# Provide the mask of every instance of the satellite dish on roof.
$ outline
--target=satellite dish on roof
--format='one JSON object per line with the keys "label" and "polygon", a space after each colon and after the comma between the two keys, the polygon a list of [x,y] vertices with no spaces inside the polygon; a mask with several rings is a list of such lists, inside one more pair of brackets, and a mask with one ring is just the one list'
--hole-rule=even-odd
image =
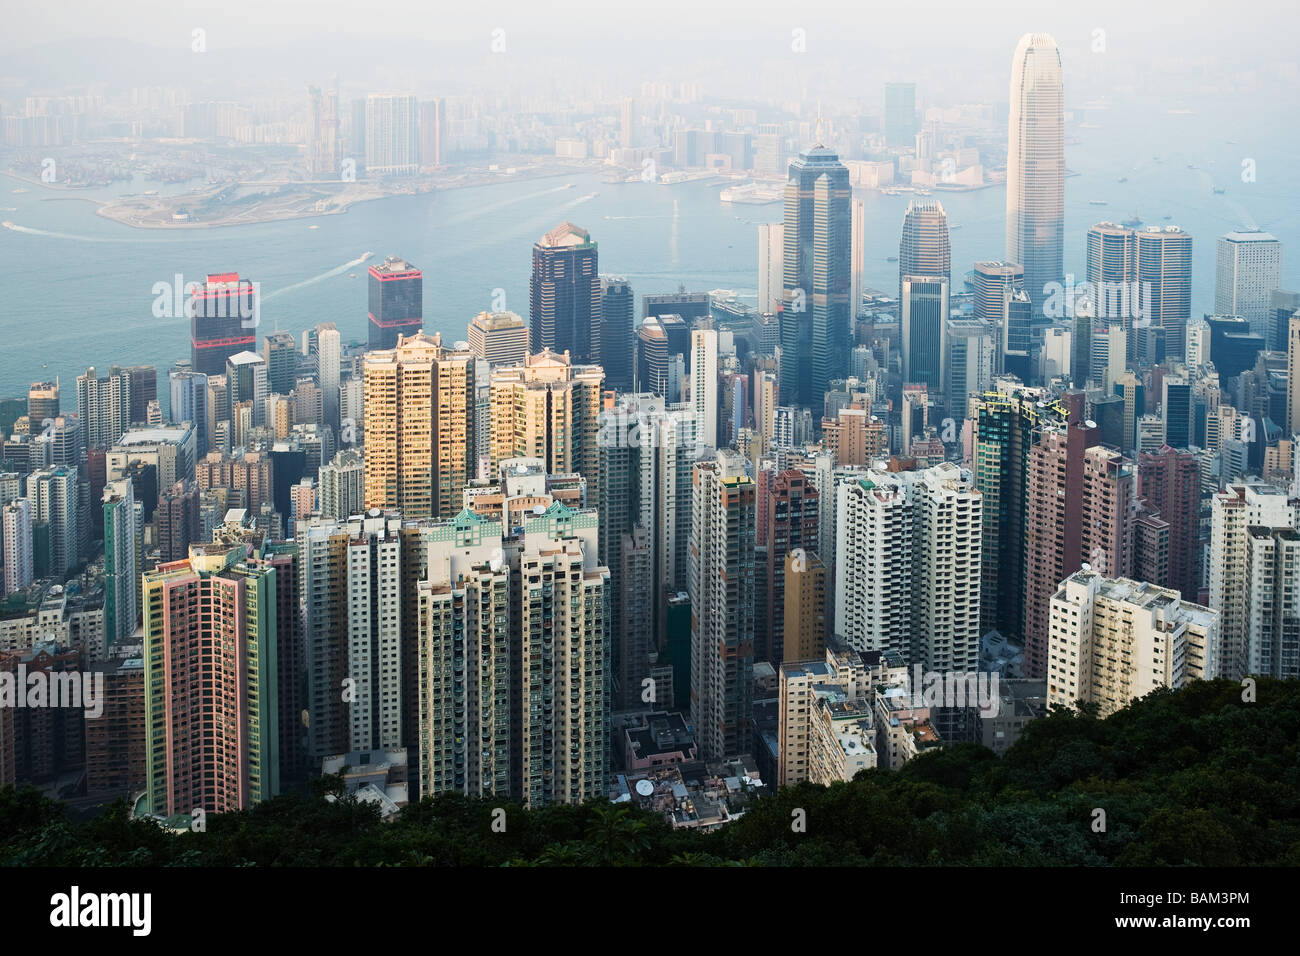
{"label": "satellite dish on roof", "polygon": [[534,515],[541,515],[545,513],[545,507],[539,504],[534,506],[533,511]]}
{"label": "satellite dish on roof", "polygon": [[643,796],[649,796],[653,794],[654,790],[654,786],[652,782],[647,779],[643,779],[637,782],[636,787],[637,793]]}

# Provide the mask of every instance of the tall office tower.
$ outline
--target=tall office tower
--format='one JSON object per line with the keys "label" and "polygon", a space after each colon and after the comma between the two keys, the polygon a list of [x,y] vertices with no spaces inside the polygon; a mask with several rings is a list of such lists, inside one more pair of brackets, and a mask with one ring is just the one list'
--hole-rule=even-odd
{"label": "tall office tower", "polygon": [[237,541],[192,546],[187,560],[163,564],[143,575],[147,805],[149,812],[162,815],[189,814],[197,807],[209,812],[240,811],[279,792],[279,731],[276,571],[249,558],[249,545]]}
{"label": "tall office tower", "polygon": [[321,467],[319,474],[319,511],[323,518],[334,520],[342,520],[361,513],[364,509],[364,460],[355,450],[342,450],[329,463]]}
{"label": "tall office tower", "polygon": [[638,391],[650,393],[676,401],[681,396],[670,396],[669,391],[669,346],[667,334],[658,318],[651,317],[644,320],[637,330],[635,368],[635,387]]}
{"label": "tall office tower", "polygon": [[1177,591],[1122,577],[1109,576],[1090,570],[1079,570],[1068,576],[1051,598],[1047,698],[1053,708],[1075,708],[1080,702],[1096,704],[1103,719],[1159,688],[1180,688],[1195,680],[1213,678],[1206,665],[1214,659],[1220,639],[1218,613],[1182,598]]}
{"label": "tall office tower", "polygon": [[975,261],[972,275],[974,288],[973,297],[973,317],[987,322],[996,329],[1000,329],[1003,318],[1006,292],[1024,288],[1024,268],[1016,264],[997,260]]}
{"label": "tall office tower", "polygon": [[622,277],[601,276],[601,364],[605,372],[605,388],[618,391],[631,391],[634,385],[635,323],[634,293],[628,281]]}
{"label": "tall office tower", "polygon": [[32,525],[32,504],[27,498],[16,498],[0,506],[0,544],[3,548],[3,594],[12,594],[22,591],[34,582],[34,559]]}
{"label": "tall office tower", "polygon": [[1286,435],[1290,436],[1300,432],[1300,311],[1290,316],[1287,325],[1287,404],[1285,422]]}
{"label": "tall office tower", "polygon": [[1163,443],[1175,448],[1186,448],[1191,445],[1193,408],[1192,384],[1183,376],[1165,375],[1162,380]]}
{"label": "tall office tower", "polygon": [[908,275],[903,276],[901,306],[901,348],[903,363],[903,382],[925,384],[930,394],[946,395],[947,373],[945,362],[948,357],[947,332],[949,313],[949,282],[944,275]]}
{"label": "tall office tower", "polygon": [[948,353],[946,363],[948,374],[947,407],[948,415],[959,422],[967,417],[967,409],[971,393],[983,393],[992,385],[994,370],[994,351],[993,326],[981,320],[963,317],[948,320],[946,337]]}
{"label": "tall office tower", "polygon": [[111,647],[119,642],[128,640],[134,632],[137,618],[137,581],[141,568],[139,547],[140,529],[137,524],[137,512],[131,479],[109,481],[105,487],[102,504],[104,519],[104,635],[106,644]]}
{"label": "tall office tower", "polygon": [[812,659],[826,651],[829,628],[829,576],[827,566],[817,553],[797,554],[792,552],[786,556],[784,564],[784,639],[783,660],[789,662]]}
{"label": "tall office tower", "polygon": [[60,415],[60,393],[57,381],[32,383],[28,393],[27,411],[30,434],[35,435],[40,433],[45,422],[52,421]]}
{"label": "tall office tower", "polygon": [[196,481],[188,480],[176,484],[159,496],[158,505],[154,515],[160,564],[185,559],[191,544],[200,541],[199,490]]}
{"label": "tall office tower", "polygon": [[849,315],[850,329],[862,307],[862,299],[864,287],[864,268],[866,244],[865,227],[865,204],[860,200],[852,200],[852,215],[850,282]]}
{"label": "tall office tower", "polygon": [[149,403],[157,400],[157,368],[152,365],[127,366],[122,372],[128,379],[129,408],[127,417],[128,423],[147,423]]}
{"label": "tall office tower", "polygon": [[339,104],[337,90],[322,91],[318,86],[308,86],[307,159],[307,171],[311,179],[333,179],[338,175],[340,146],[339,129]]}
{"label": "tall office tower", "polygon": [[93,366],[76,378],[77,398],[77,412],[85,447],[109,447],[117,441],[130,425],[130,381],[128,376],[114,365],[107,377],[97,377]]}
{"label": "tall office tower", "polygon": [[718,332],[713,328],[695,330],[691,332],[691,400],[698,425],[700,438],[704,443],[715,447],[719,445],[718,432]]}
{"label": "tall office tower", "polygon": [[76,469],[63,465],[30,473],[27,478],[27,497],[31,504],[33,529],[42,523],[48,527],[49,543],[48,573],[52,575],[64,575],[79,564],[83,557],[81,550],[82,530],[79,503],[79,483]]}
{"label": "tall office tower", "polygon": [[[1300,502],[1271,486],[1254,483],[1232,483],[1212,497],[1209,557],[1209,606],[1219,613],[1221,638],[1218,668],[1209,670],[1208,676],[1239,680],[1249,674],[1292,676],[1272,669],[1275,658],[1269,661],[1270,670],[1256,669],[1271,648],[1294,632],[1294,619],[1284,621],[1282,609],[1294,614],[1296,596],[1285,576],[1293,574],[1296,566],[1289,541],[1300,523]],[[1268,570],[1265,559],[1271,549],[1276,566]],[[1295,662],[1296,644],[1290,639],[1289,658]]]}
{"label": "tall office tower", "polygon": [[915,140],[916,126],[915,83],[905,83],[894,82],[885,84],[884,124],[886,146],[912,146]]}
{"label": "tall office tower", "polygon": [[467,328],[467,339],[470,352],[477,358],[486,362],[491,366],[520,364],[530,353],[528,328],[521,316],[512,312],[479,312],[470,322]]}
{"label": "tall office tower", "polygon": [[195,432],[195,458],[202,458],[208,452],[209,436],[208,426],[209,418],[207,405],[208,391],[208,378],[206,374],[197,373],[186,367],[177,367],[169,373],[170,391],[169,416],[172,423],[192,422]]}
{"label": "tall office tower", "polygon": [[1264,337],[1265,348],[1273,348],[1278,341],[1278,331],[1270,309],[1271,295],[1281,284],[1282,243],[1270,234],[1260,231],[1234,231],[1221,236],[1217,239],[1215,297],[1215,313],[1224,316],[1240,316],[1248,322],[1250,332]]}
{"label": "tall office tower", "polygon": [[1014,54],[1010,91],[1009,137],[1007,166],[1006,259],[1023,265],[1025,272],[1024,286],[1037,314],[1041,314],[1049,283],[1063,283],[1064,207],[1065,178],[1063,73],[1056,41],[1048,34],[1024,34]]}
{"label": "tall office tower", "polygon": [[1010,374],[1027,384],[1034,384],[1036,380],[1036,365],[1032,329],[1032,303],[1028,293],[1021,288],[1006,293],[1002,316],[998,324],[1001,332],[994,371],[998,374]]}
{"label": "tall office tower", "polygon": [[763,313],[778,311],[782,298],[784,286],[784,259],[785,227],[783,223],[772,223],[758,225],[758,310]]}
{"label": "tall office tower", "polygon": [[530,294],[530,348],[537,351],[549,349],[558,353],[568,351],[575,363],[594,364],[600,361],[602,352],[601,331],[601,287],[598,266],[598,247],[587,232],[566,220],[540,238],[533,248]]}
{"label": "tall office tower", "polygon": [[268,370],[268,389],[271,394],[289,395],[295,385],[298,359],[294,337],[290,332],[275,332],[264,337],[263,354]]}
{"label": "tall office tower", "polygon": [[832,150],[819,143],[804,151],[791,163],[785,192],[782,315],[781,403],[820,409],[831,379],[843,378],[847,365],[852,315],[849,306],[851,259],[851,188],[848,171]]}
{"label": "tall office tower", "polygon": [[788,658],[785,647],[787,587],[786,577],[787,557],[793,554],[799,567],[805,569],[819,550],[819,495],[810,479],[797,469],[787,469],[775,475],[756,507],[765,512],[762,537],[755,542],[766,550],[766,559],[756,572],[764,577],[764,607],[756,609],[761,620],[755,634],[755,658],[777,664]]}
{"label": "tall office tower", "polygon": [[[1088,229],[1086,240],[1087,269],[1085,278],[1093,288],[1099,308],[1106,299],[1104,291],[1107,286],[1131,282],[1135,278],[1136,264],[1136,234],[1135,229],[1110,222],[1100,222]],[[1099,309],[1099,316],[1106,317],[1119,314]]]}
{"label": "tall office tower", "polygon": [[1168,570],[1166,578],[1152,583],[1178,590],[1186,601],[1197,599],[1201,581],[1200,562],[1201,553],[1200,532],[1200,478],[1198,457],[1192,452],[1165,446],[1155,453],[1140,453],[1138,466],[1141,498],[1169,527]]}
{"label": "tall office tower", "polygon": [[422,271],[399,257],[389,255],[382,263],[369,267],[368,314],[368,346],[370,350],[393,349],[402,335],[413,336],[422,329]]}
{"label": "tall office tower", "polygon": [[323,424],[337,431],[340,426],[340,397],[339,386],[341,374],[341,337],[334,323],[326,323],[316,327],[317,355],[317,383],[322,393],[322,412]]}
{"label": "tall office tower", "polygon": [[365,168],[368,176],[406,176],[418,174],[420,161],[418,109],[416,97],[412,94],[371,94],[366,99]]}
{"label": "tall office tower", "polygon": [[1124,398],[1124,425],[1123,442],[1119,449],[1126,454],[1133,454],[1137,447],[1137,424],[1145,408],[1145,390],[1142,381],[1132,371],[1127,371],[1117,377],[1112,386],[1113,393]]}
{"label": "tall office tower", "polygon": [[[1148,227],[1137,231],[1135,239],[1135,278],[1141,283],[1143,308],[1150,312],[1142,317],[1151,327],[1165,330],[1166,350],[1169,355],[1182,358],[1186,353],[1186,332],[1190,317],[1192,258],[1192,236],[1176,226]],[[1144,361],[1152,365],[1151,356],[1143,356]]]}
{"label": "tall office tower", "polygon": [[[226,364],[226,379],[228,386],[228,399],[231,411],[231,421],[235,422],[235,409],[243,403],[251,403],[251,425],[258,426],[265,424],[265,403],[269,390],[266,361],[254,351],[244,351],[230,357]],[[237,440],[234,444],[243,444]]]}
{"label": "tall office tower", "polygon": [[260,318],[259,285],[233,272],[207,275],[205,283],[194,290],[190,300],[191,347],[191,367],[193,371],[211,376],[224,374],[227,360],[235,354],[255,348],[255,330]]}
{"label": "tall office tower", "polygon": [[899,268],[899,298],[901,303],[903,296],[903,283],[906,276],[935,276],[951,280],[951,251],[946,213],[940,200],[911,200],[902,221],[898,260]]}
{"label": "tall office tower", "polygon": [[[520,365],[495,369],[491,375],[491,468],[495,472],[504,460],[521,457],[541,458],[548,472],[557,474],[580,473],[586,480],[589,500],[596,501],[599,495],[599,438],[603,370],[598,366],[572,364],[568,355],[545,350],[526,358]],[[367,462],[371,460],[371,442],[367,436]]]}
{"label": "tall office tower", "polygon": [[1026,573],[1025,532],[1027,516],[1028,464],[1034,429],[1044,420],[1057,420],[1065,414],[1060,404],[1042,405],[1043,394],[1031,388],[987,393],[971,405],[975,428],[973,461],[976,486],[982,495],[984,520],[982,546],[981,631],[996,629],[1008,637],[1021,634],[1024,598],[1023,587]]}
{"label": "tall office tower", "polygon": [[708,292],[688,293],[682,285],[678,292],[672,293],[642,295],[643,318],[675,316],[683,321],[682,334],[684,338],[696,321],[711,316],[712,300]]}
{"label": "tall office tower", "polygon": [[1300,310],[1300,292],[1278,289],[1273,291],[1270,297],[1270,311],[1273,317],[1272,322],[1277,337],[1275,341],[1268,345],[1269,349],[1283,350],[1287,348],[1287,340],[1290,319]]}
{"label": "tall office tower", "polygon": [[1047,674],[1047,655],[1051,598],[1063,580],[1086,563],[1098,573],[1121,576],[1132,573],[1133,526],[1137,505],[1134,464],[1115,450],[1099,445],[1099,429],[1092,422],[1078,422],[1069,425],[1041,424],[1035,431],[1029,454],[1025,532],[1024,618],[1022,628],[1028,677],[1042,680]]}
{"label": "tall office tower", "polygon": [[440,336],[422,333],[400,337],[394,349],[369,352],[364,358],[365,507],[399,509],[406,518],[449,517],[460,511],[462,491],[471,476],[476,452],[472,424],[474,401],[474,357],[468,352],[443,348]]}
{"label": "tall office tower", "polygon": [[754,557],[756,522],[755,484],[747,475],[744,460],[732,450],[719,450],[713,459],[695,463],[693,474],[692,519],[689,552],[688,592],[691,603],[691,716],[703,759],[718,759],[746,752],[750,749],[753,683],[755,578]]}
{"label": "tall office tower", "polygon": [[419,104],[420,165],[424,167],[439,166],[444,163],[443,146],[444,121],[443,116],[443,99],[434,98]]}

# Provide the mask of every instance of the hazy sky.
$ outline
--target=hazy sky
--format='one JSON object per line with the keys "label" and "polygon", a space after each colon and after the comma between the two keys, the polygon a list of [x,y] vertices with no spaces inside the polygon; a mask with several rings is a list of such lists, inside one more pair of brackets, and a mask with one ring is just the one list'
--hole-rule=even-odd
{"label": "hazy sky", "polygon": [[[962,93],[987,98],[1006,88],[1011,54],[1021,33],[1043,29],[1057,36],[1069,79],[1133,81],[1132,72],[1191,70],[1212,79],[1279,62],[1295,67],[1294,38],[1300,19],[1293,0],[1257,0],[1233,7],[1219,1],[1047,3],[1024,0],[897,2],[774,2],[770,0],[677,0],[605,2],[391,2],[378,4],[333,0],[225,0],[219,3],[132,1],[111,4],[46,0],[36,3],[9,2],[0,44],[0,79],[46,86],[103,80],[112,83],[230,82],[241,79],[296,84],[336,72],[363,86],[380,82],[447,85],[449,74],[479,83],[497,74],[526,81],[535,65],[538,85],[563,79],[562,72],[619,83],[710,77],[729,95],[753,74],[860,76],[875,83],[882,76],[930,81],[920,93],[951,100]],[[206,55],[201,61],[191,52],[192,30],[206,30]],[[504,30],[506,53],[494,56],[490,46],[496,29]],[[794,30],[804,30],[805,54],[792,51]],[[1098,30],[1103,31],[1104,54],[1094,50]]]}

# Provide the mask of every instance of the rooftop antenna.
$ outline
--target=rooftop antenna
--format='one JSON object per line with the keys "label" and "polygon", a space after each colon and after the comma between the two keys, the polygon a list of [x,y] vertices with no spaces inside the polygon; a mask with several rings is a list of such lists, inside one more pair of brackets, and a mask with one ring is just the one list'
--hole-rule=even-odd
{"label": "rooftop antenna", "polygon": [[816,127],[816,132],[815,137],[817,146],[823,146],[822,137],[822,130],[823,122],[820,96],[818,100]]}

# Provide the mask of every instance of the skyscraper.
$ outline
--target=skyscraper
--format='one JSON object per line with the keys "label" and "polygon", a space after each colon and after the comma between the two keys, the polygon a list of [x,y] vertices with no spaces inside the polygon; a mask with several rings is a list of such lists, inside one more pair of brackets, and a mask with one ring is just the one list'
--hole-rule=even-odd
{"label": "skyscraper", "polygon": [[28,393],[27,412],[29,424],[29,432],[34,435],[40,433],[46,420],[51,421],[60,415],[60,389],[57,381],[32,383]]}
{"label": "skyscraper", "polygon": [[81,425],[84,448],[108,448],[125,433],[130,423],[130,379],[122,370],[114,366],[107,377],[97,377],[93,366],[76,379],[78,419]]}
{"label": "skyscraper", "polygon": [[400,337],[395,348],[367,353],[363,364],[366,508],[396,508],[409,518],[449,517],[460,511],[462,490],[472,474],[475,451],[473,430],[474,388],[474,358],[469,352],[443,348],[440,336],[422,333]]}
{"label": "skyscraper", "polygon": [[337,90],[322,91],[318,86],[308,86],[307,160],[307,172],[312,179],[334,179],[338,174],[341,142],[339,135],[339,104]]}
{"label": "skyscraper", "polygon": [[340,451],[328,464],[322,466],[319,471],[319,510],[323,518],[341,520],[362,513],[364,506],[364,460],[355,450]]}
{"label": "skyscraper", "polygon": [[34,581],[34,563],[31,502],[25,498],[19,498],[0,505],[0,543],[3,547],[3,594],[10,594],[22,591]]}
{"label": "skyscraper", "polygon": [[520,364],[530,354],[528,328],[521,316],[512,312],[479,312],[470,322],[467,329],[467,339],[470,351],[478,358],[493,366]]}
{"label": "skyscraper", "polygon": [[139,530],[136,504],[130,478],[106,483],[102,505],[104,520],[105,597],[104,601],[105,641],[110,646],[130,638],[134,632],[137,618],[137,584],[141,568],[139,549]]}
{"label": "skyscraper", "polygon": [[946,363],[948,358],[947,337],[949,313],[949,282],[945,275],[910,275],[903,276],[901,306],[901,348],[903,363],[903,379],[905,383],[924,383],[932,395],[946,395],[947,378]]}
{"label": "skyscraper", "polygon": [[82,517],[79,505],[79,483],[76,469],[63,464],[31,473],[27,478],[27,497],[30,502],[33,528],[42,525],[47,526],[49,539],[48,574],[64,575],[83,560],[82,541],[90,536],[82,526]]}
{"label": "skyscraper", "polygon": [[940,276],[950,280],[951,272],[951,252],[946,212],[939,200],[911,200],[905,213],[902,224],[898,258],[899,268],[899,296],[901,302],[903,277],[908,276]]}
{"label": "skyscraper", "polygon": [[635,348],[635,319],[634,294],[628,281],[622,277],[601,276],[602,319],[600,363],[605,372],[605,388],[619,391],[631,391],[634,385],[633,367]]}
{"label": "skyscraper", "polygon": [[[1142,317],[1152,328],[1164,328],[1167,354],[1182,358],[1186,353],[1186,329],[1190,319],[1192,256],[1192,236],[1173,225],[1162,227],[1149,227],[1136,231],[1136,278],[1141,284],[1144,308],[1150,312]],[[1147,364],[1154,364],[1153,356],[1142,354],[1140,359]]]}
{"label": "skyscraper", "polygon": [[735,451],[719,450],[713,459],[695,463],[693,474],[693,498],[689,556],[688,592],[691,602],[692,655],[690,701],[691,715],[703,759],[718,759],[746,752],[750,748],[753,685],[755,576],[755,485],[746,473],[744,460]]}
{"label": "skyscraper", "polygon": [[268,370],[268,389],[271,394],[289,395],[295,385],[298,357],[294,337],[290,332],[274,332],[264,337],[263,354]]}
{"label": "skyscraper", "polygon": [[1041,313],[1049,283],[1063,283],[1064,199],[1065,186],[1063,73],[1057,42],[1046,33],[1023,35],[1014,54],[1010,90],[1009,138],[1007,166],[1006,259],[1024,266],[1024,284],[1036,313]]}
{"label": "skyscraper", "polygon": [[781,302],[784,286],[783,279],[785,228],[783,222],[758,225],[759,285],[758,306],[759,312],[775,312]]}
{"label": "skyscraper", "polygon": [[421,103],[419,107],[420,163],[422,167],[437,166],[444,164],[443,147],[443,100],[435,98]]}
{"label": "skyscraper", "polygon": [[413,336],[422,328],[422,271],[399,257],[389,255],[383,262],[369,267],[368,328],[368,346],[370,350],[395,348],[400,335]]}
{"label": "skyscraper", "polygon": [[[854,321],[862,307],[862,296],[864,288],[864,261],[866,245],[865,226],[865,204],[859,199],[852,201],[852,216],[849,316],[851,334]],[[763,309],[769,307],[760,300],[760,305]]]}
{"label": "skyscraper", "polygon": [[885,84],[884,124],[886,146],[914,146],[916,131],[915,83],[892,82]]}
{"label": "skyscraper", "polygon": [[240,810],[279,792],[279,736],[276,571],[251,558],[243,540],[191,546],[189,559],[161,565],[143,575],[147,805],[150,813],[167,815]]}
{"label": "skyscraper", "polygon": [[1278,339],[1273,316],[1270,311],[1271,295],[1281,284],[1282,245],[1274,236],[1262,231],[1233,231],[1220,236],[1217,241],[1215,297],[1215,312],[1219,315],[1242,316],[1249,324],[1251,333],[1263,336],[1266,348],[1273,348]]}
{"label": "skyscraper", "polygon": [[842,378],[847,367],[851,324],[850,306],[852,193],[848,171],[831,149],[819,143],[803,151],[791,164],[785,192],[783,279],[781,330],[782,358],[780,367],[782,404],[820,409],[831,379]]}
{"label": "skyscraper", "polygon": [[598,249],[588,232],[566,221],[542,236],[534,246],[530,290],[530,347],[538,352],[546,348],[558,353],[569,352],[575,363],[596,364],[601,360],[601,286],[598,267]]}
{"label": "skyscraper", "polygon": [[326,323],[316,327],[317,359],[317,382],[322,394],[322,414],[323,424],[337,431],[340,426],[340,394],[339,387],[341,372],[341,337],[334,323]]}
{"label": "skyscraper", "polygon": [[260,318],[259,285],[235,272],[208,275],[205,283],[195,289],[190,301],[191,337],[191,367],[193,371],[211,376],[224,374],[227,360],[237,353],[255,348],[255,330]]}
{"label": "skyscraper", "polygon": [[1137,504],[1134,464],[1115,450],[1099,445],[1099,429],[1091,422],[1076,422],[1070,425],[1042,424],[1035,431],[1029,453],[1025,534],[1024,618],[1023,629],[1027,676],[1038,680],[1047,676],[1050,603],[1061,582],[1087,562],[1098,573],[1121,577],[1131,574],[1134,518]]}
{"label": "skyscraper", "polygon": [[701,440],[708,445],[718,447],[718,332],[713,328],[696,329],[691,332],[691,397]]}
{"label": "skyscraper", "polygon": [[1157,452],[1140,454],[1138,466],[1141,496],[1148,508],[1152,509],[1169,527],[1168,573],[1165,580],[1157,580],[1153,583],[1179,591],[1184,600],[1195,601],[1201,585],[1200,500],[1200,477],[1198,457],[1193,452],[1165,446]]}
{"label": "skyscraper", "polygon": [[369,176],[404,176],[418,174],[420,159],[419,126],[416,97],[412,94],[370,94],[366,99],[365,170]]}
{"label": "skyscraper", "polygon": [[[543,350],[516,366],[496,368],[491,374],[491,468],[495,471],[503,460],[521,457],[541,459],[547,471],[555,474],[580,473],[586,480],[590,501],[599,500],[599,436],[603,370],[598,366],[572,364],[568,355]],[[367,435],[367,464],[370,455]]]}
{"label": "skyscraper", "polygon": [[809,479],[798,469],[787,469],[773,476],[757,506],[766,513],[762,526],[762,538],[756,542],[763,547],[765,557],[756,573],[764,577],[763,607],[755,610],[761,615],[761,625],[755,632],[755,658],[778,664],[788,658],[785,646],[785,608],[787,601],[787,558],[794,554],[799,571],[806,569],[819,550],[819,495]]}

